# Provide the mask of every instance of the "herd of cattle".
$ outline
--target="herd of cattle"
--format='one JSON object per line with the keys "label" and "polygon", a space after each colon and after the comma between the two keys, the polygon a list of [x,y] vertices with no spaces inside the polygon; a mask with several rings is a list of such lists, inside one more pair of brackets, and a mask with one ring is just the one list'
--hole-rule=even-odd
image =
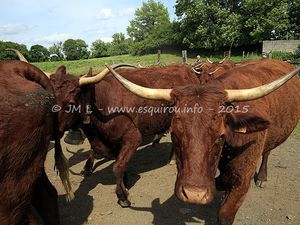
{"label": "herd of cattle", "polygon": [[[32,206],[36,209],[46,225],[60,225],[56,190],[48,179],[44,169],[44,163],[50,141],[55,140],[55,164],[70,201],[73,197],[68,170],[67,162],[59,142],[66,130],[78,128],[82,129],[89,141],[93,152],[85,166],[86,172],[91,172],[95,155],[116,160],[113,167],[113,172],[116,178],[116,194],[121,207],[129,207],[126,167],[145,136],[162,134],[170,129],[172,140],[172,149],[176,156],[177,172],[175,191],[177,198],[185,202],[200,204],[206,204],[212,201],[216,190],[224,191],[225,196],[218,213],[218,225],[233,225],[235,215],[243,202],[253,179],[259,187],[267,178],[267,162],[270,151],[285,141],[296,126],[300,117],[300,82],[297,76],[300,70],[285,62],[267,59],[244,62],[238,65],[228,60],[215,63],[198,60],[194,65],[175,64],[162,67],[158,66],[115,69],[126,65],[109,66],[99,74],[93,75],[91,71],[80,77],[68,75],[65,67],[61,66],[52,74],[47,74],[27,62],[20,54],[21,61],[0,61],[0,188],[0,225],[39,224],[32,212]],[[191,113],[183,110],[166,111],[154,115],[135,111],[109,113],[109,107],[174,107],[178,109],[201,107],[201,111]],[[83,110],[70,113],[68,108],[80,106]],[[263,160],[256,176],[256,168],[262,156]],[[59,110],[52,110],[59,106]]]}

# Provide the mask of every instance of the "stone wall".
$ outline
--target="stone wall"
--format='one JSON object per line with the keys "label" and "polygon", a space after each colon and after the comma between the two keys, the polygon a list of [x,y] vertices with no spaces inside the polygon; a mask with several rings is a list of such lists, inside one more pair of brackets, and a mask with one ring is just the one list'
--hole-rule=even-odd
{"label": "stone wall", "polygon": [[294,52],[300,44],[300,40],[277,40],[275,41],[263,41],[263,51],[261,52],[268,53],[269,53],[273,51],[288,52]]}

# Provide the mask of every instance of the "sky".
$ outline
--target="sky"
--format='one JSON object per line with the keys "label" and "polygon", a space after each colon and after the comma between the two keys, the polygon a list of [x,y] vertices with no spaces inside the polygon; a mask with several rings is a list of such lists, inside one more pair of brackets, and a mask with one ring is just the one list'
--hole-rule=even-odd
{"label": "sky", "polygon": [[[125,33],[130,21],[134,18],[134,11],[142,6],[142,0],[128,0],[124,1],[110,0],[46,0],[0,0],[0,40],[7,41],[11,41],[27,45],[28,48],[33,45],[38,44],[48,47],[56,43],[70,38],[77,39],[84,39],[90,46],[93,41],[100,39],[104,41],[111,41],[111,37],[114,33],[121,32]],[[171,20],[175,19],[174,10],[175,0],[160,1],[168,8]]]}

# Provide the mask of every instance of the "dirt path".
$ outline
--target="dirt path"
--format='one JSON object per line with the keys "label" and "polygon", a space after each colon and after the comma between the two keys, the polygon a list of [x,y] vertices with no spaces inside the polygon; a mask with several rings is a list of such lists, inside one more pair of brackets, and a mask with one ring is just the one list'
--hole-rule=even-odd
{"label": "dirt path", "polygon": [[[62,225],[80,225],[84,224],[97,225],[215,225],[218,206],[222,193],[218,193],[213,203],[205,206],[187,204],[177,200],[173,193],[176,176],[176,165],[168,166],[168,157],[171,149],[170,136],[163,138],[162,143],[155,148],[150,146],[142,146],[129,165],[129,179],[134,185],[130,190],[130,197],[133,207],[124,209],[119,206],[114,192],[115,184],[112,168],[112,161],[101,164],[98,160],[98,164],[93,175],[87,178],[72,174],[71,179],[75,192],[75,200],[70,204],[66,204],[62,185],[53,170],[53,151],[49,152],[46,164],[47,172],[50,179],[59,191],[59,203]],[[235,225],[300,225],[300,153],[299,149],[300,139],[291,137],[273,152],[270,157],[268,180],[265,189],[257,188],[253,185],[235,219]],[[65,151],[71,166],[71,170],[75,173],[79,173],[83,167],[89,153],[89,145],[87,142],[79,146],[74,146],[63,144],[63,149],[68,148],[69,152]]]}

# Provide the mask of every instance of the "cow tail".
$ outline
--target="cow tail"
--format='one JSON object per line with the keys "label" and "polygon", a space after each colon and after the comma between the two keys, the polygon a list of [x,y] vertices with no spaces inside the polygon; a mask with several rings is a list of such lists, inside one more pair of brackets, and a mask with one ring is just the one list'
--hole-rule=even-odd
{"label": "cow tail", "polygon": [[69,170],[68,161],[64,155],[60,144],[60,140],[58,137],[55,142],[55,167],[60,178],[62,182],[64,188],[66,192],[66,198],[67,202],[70,202],[73,198],[74,200],[74,193],[73,193],[69,175]]}

